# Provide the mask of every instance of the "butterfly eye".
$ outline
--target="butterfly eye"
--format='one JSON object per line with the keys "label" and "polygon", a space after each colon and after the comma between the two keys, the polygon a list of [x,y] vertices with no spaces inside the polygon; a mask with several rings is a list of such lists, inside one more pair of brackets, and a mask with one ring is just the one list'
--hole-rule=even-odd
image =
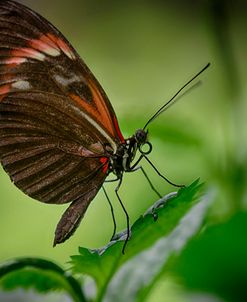
{"label": "butterfly eye", "polygon": [[147,137],[147,132],[142,129],[138,129],[135,134],[135,138],[138,144],[141,145],[145,143],[146,143]]}

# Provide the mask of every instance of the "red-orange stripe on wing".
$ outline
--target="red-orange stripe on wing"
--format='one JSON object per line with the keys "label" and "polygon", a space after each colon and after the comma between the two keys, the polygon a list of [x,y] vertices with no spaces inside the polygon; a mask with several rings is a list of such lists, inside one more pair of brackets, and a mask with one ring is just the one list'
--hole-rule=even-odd
{"label": "red-orange stripe on wing", "polygon": [[8,84],[0,86],[0,103],[2,100],[6,95],[6,94],[10,92],[11,88],[11,84]]}
{"label": "red-orange stripe on wing", "polygon": [[88,79],[88,83],[92,93],[93,97],[97,110],[95,113],[95,116],[108,131],[114,136],[115,133],[110,114],[105,101],[94,82],[90,79]]}
{"label": "red-orange stripe on wing", "polygon": [[116,131],[122,143],[126,142],[125,141],[125,140],[120,130],[118,122],[116,116],[114,116],[113,120],[115,128]]}

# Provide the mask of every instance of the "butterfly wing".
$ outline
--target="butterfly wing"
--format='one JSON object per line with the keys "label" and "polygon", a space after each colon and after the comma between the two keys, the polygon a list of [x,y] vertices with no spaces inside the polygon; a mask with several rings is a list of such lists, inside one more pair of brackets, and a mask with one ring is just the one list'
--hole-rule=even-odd
{"label": "butterfly wing", "polygon": [[[61,96],[49,95],[42,93],[26,93],[12,93],[5,97],[0,104],[0,151],[1,161],[4,168],[18,188],[28,195],[40,201],[48,203],[64,203],[72,201],[78,197],[88,185],[96,173],[103,181],[106,176],[107,164],[107,159],[104,155],[103,145],[96,140],[94,144],[94,151],[92,151],[92,145],[89,150],[81,144],[79,138],[85,129],[68,114],[69,111],[58,110],[59,104],[62,109],[66,105],[67,99]],[[78,128],[78,136],[73,132]],[[90,139],[98,139],[91,135]]]}
{"label": "butterfly wing", "polygon": [[18,91],[29,90],[67,96],[80,112],[83,117],[92,128],[111,143],[112,148],[116,149],[116,143],[124,140],[118,126],[117,120],[112,107],[106,95],[98,82],[70,44],[58,30],[46,20],[42,17],[28,8],[18,3],[6,0],[0,3],[0,41],[1,45],[0,54],[0,60],[1,83],[0,94],[1,100],[8,93]]}
{"label": "butterfly wing", "polygon": [[[48,203],[61,203],[72,202],[71,207],[76,204],[83,204],[79,212],[82,217],[88,205],[97,193],[107,174],[108,159],[105,150],[106,144],[115,152],[119,143],[125,142],[119,129],[115,113],[106,95],[98,82],[70,44],[57,29],[42,17],[28,8],[15,1],[0,1],[0,157],[3,167],[10,176],[12,180],[23,192],[40,201]],[[68,226],[63,219],[58,235],[60,242],[64,241],[73,231],[73,226],[79,224],[72,221]]]}

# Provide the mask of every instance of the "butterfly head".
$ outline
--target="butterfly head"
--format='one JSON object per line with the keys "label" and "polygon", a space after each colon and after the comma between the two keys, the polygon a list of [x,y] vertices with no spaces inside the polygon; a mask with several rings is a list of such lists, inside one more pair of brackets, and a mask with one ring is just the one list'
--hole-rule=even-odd
{"label": "butterfly head", "polygon": [[141,129],[137,129],[135,133],[133,137],[134,137],[136,144],[136,148],[141,152],[139,153],[145,154],[149,154],[152,150],[152,146],[148,139],[148,130]]}
{"label": "butterfly head", "polygon": [[134,135],[134,136],[138,146],[140,146],[144,144],[148,141],[148,131],[146,131],[142,129],[137,129]]}

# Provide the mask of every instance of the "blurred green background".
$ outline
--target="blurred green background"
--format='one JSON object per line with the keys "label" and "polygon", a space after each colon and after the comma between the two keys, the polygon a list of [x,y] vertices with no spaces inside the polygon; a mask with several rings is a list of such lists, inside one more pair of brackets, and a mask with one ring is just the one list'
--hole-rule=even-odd
{"label": "blurred green background", "polygon": [[[203,84],[186,95],[150,125],[149,130],[153,151],[150,157],[158,169],[174,182],[188,184],[199,177],[209,185],[217,188],[217,197],[210,214],[212,221],[219,221],[247,205],[246,176],[247,142],[246,138],[247,54],[247,6],[246,1],[160,1],[119,1],[53,0],[31,1],[26,0],[21,2],[43,15],[63,33],[79,53],[104,88],[117,114],[121,129],[125,137],[132,135],[136,129],[143,127],[148,118],[188,80],[208,62],[212,65],[200,78]],[[50,258],[62,264],[69,260],[69,255],[76,254],[78,246],[93,248],[101,247],[109,241],[112,231],[112,222],[109,207],[102,192],[95,198],[80,226],[73,237],[62,245],[52,248],[55,227],[66,206],[48,205],[37,202],[26,196],[12,184],[2,168],[0,174],[1,191],[0,200],[0,234],[1,238],[0,261],[19,256],[36,256]],[[133,222],[157,199],[140,172],[126,175],[120,191],[121,196]],[[113,192],[114,186],[107,184],[106,188],[114,205],[117,218],[118,230],[125,228],[125,218]],[[155,186],[164,194],[175,189],[164,182],[148,167],[144,165]]]}

